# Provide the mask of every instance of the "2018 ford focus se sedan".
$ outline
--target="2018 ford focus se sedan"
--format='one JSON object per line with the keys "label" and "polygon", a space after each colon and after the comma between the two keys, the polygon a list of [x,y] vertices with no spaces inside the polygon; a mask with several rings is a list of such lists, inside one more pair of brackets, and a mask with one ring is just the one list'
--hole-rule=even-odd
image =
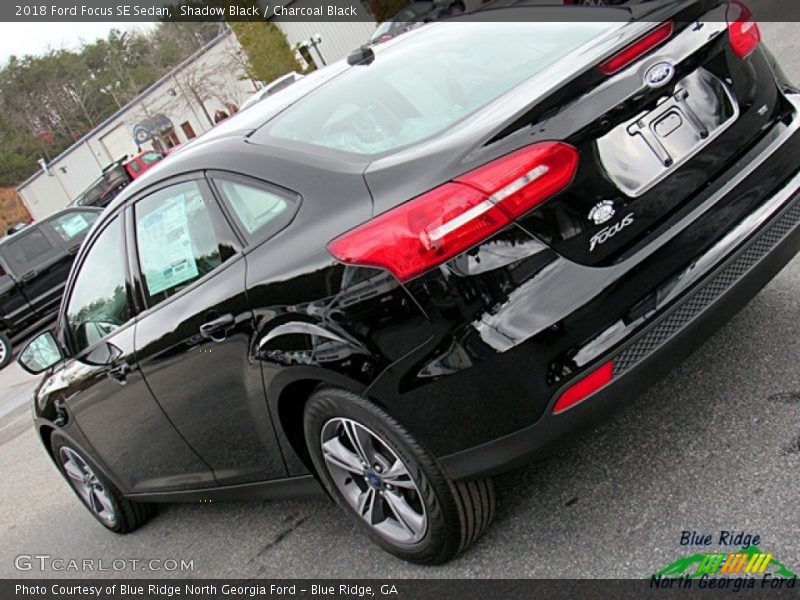
{"label": "2018 ford focus se sedan", "polygon": [[36,426],[48,452],[91,513],[110,530],[127,533],[148,519],[153,502],[296,494],[321,486],[379,546],[406,560],[438,564],[459,554],[483,532],[495,512],[491,475],[533,458],[567,430],[591,422],[656,379],[744,304],[800,249],[800,98],[761,43],[759,29],[742,5],[700,1],[653,4],[646,20],[560,23],[527,19],[526,12],[507,8],[500,22],[477,22],[473,16],[428,25],[310,76],[219,126],[137,180],[106,210],[83,245],[67,286],[56,331],[37,338],[20,359],[31,371],[47,371],[34,399]]}

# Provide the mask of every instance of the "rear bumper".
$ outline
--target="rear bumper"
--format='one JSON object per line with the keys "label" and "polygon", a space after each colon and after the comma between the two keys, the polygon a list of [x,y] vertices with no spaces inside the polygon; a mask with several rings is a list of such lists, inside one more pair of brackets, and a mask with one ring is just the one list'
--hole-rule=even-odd
{"label": "rear bumper", "polygon": [[[508,435],[440,458],[451,478],[462,479],[493,475],[520,465],[546,453],[553,444],[568,432],[596,422],[640,394],[666,374],[742,308],[800,251],[800,172],[764,203],[759,210],[726,237],[729,242],[738,241],[746,231],[750,236],[742,243],[722,243],[719,247],[736,248],[722,255],[709,251],[708,269],[692,278],[692,286],[684,291],[656,320],[614,351],[593,361],[574,379],[567,382],[554,394],[542,416],[533,424]],[[609,360],[614,360],[614,379],[607,385],[565,412],[554,416],[552,408],[560,394],[592,369]]]}

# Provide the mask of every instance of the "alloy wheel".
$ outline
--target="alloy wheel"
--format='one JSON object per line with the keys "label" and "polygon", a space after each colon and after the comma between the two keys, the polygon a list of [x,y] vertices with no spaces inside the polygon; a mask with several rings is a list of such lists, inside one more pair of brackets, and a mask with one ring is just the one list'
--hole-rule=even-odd
{"label": "alloy wheel", "polygon": [[321,431],[321,448],[327,469],[342,496],[356,513],[382,536],[396,543],[408,544],[417,542],[424,537],[428,526],[427,514],[417,486],[407,466],[387,444],[375,433],[364,425],[351,419],[337,417],[327,421]]}
{"label": "alloy wheel", "polygon": [[59,449],[60,461],[73,487],[89,509],[103,522],[110,526],[114,525],[116,521],[116,512],[110,495],[89,464],[75,451],[68,447],[64,446]]}
{"label": "alloy wheel", "polygon": [[9,350],[4,340],[0,337],[0,364],[3,364],[6,359]]}

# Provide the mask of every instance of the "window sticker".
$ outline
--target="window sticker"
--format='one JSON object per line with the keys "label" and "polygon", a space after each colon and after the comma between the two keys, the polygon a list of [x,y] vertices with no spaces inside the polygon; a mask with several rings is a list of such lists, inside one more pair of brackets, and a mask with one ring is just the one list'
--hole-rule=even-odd
{"label": "window sticker", "polygon": [[66,218],[60,222],[60,227],[67,239],[74,238],[89,227],[89,223],[83,215],[79,214],[75,214]]}
{"label": "window sticker", "polygon": [[139,219],[138,224],[139,245],[143,271],[149,293],[152,296],[198,277],[199,272],[194,258],[187,215],[185,194],[181,194],[165,202],[155,210]]}

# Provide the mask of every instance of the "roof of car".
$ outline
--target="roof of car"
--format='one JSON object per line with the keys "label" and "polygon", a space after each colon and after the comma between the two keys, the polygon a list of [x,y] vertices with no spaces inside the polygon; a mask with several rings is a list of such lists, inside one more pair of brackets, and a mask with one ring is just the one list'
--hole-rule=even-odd
{"label": "roof of car", "polygon": [[[233,115],[206,132],[182,145],[127,186],[107,207],[106,213],[112,213],[132,196],[147,188],[167,178],[198,170],[203,162],[222,148],[236,147],[243,151],[257,152],[247,142],[249,137],[290,107],[312,92],[351,69],[365,67],[358,65],[352,66],[344,59],[306,75],[280,93],[268,96],[261,101]],[[374,50],[378,62],[382,53],[394,52],[406,44],[413,44],[416,37],[428,29],[424,26],[378,46]],[[488,20],[512,20],[516,13],[525,15],[535,8],[495,8],[489,12],[499,15]],[[571,6],[567,7],[542,7],[549,11],[577,10],[582,12],[588,10],[620,10],[615,7],[602,9]],[[480,21],[482,17],[472,14],[458,16],[448,20]],[[270,139],[272,145],[282,148],[290,148],[292,144]],[[442,22],[435,22],[430,24],[435,27]]]}
{"label": "roof of car", "polygon": [[198,155],[212,154],[221,140],[233,141],[237,140],[243,142],[248,135],[262,126],[289,106],[315,89],[348,69],[346,61],[342,60],[305,76],[277,94],[268,96],[254,105],[231,116],[208,131],[189,141],[184,143],[175,151],[164,158],[126,187],[109,205],[107,209],[111,213],[128,198],[143,189],[165,178],[196,170],[195,163]]}

